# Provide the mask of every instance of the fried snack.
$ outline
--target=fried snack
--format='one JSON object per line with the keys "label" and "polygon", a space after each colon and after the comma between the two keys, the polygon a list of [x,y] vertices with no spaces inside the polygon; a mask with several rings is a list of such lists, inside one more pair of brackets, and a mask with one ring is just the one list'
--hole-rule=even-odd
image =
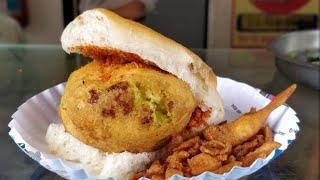
{"label": "fried snack", "polygon": [[228,172],[235,166],[242,166],[242,162],[236,160],[236,158],[232,155],[230,155],[227,160],[223,162],[223,165],[219,168],[213,171],[214,173],[218,174],[222,174],[226,172]]}
{"label": "fried snack", "polygon": [[214,173],[218,174],[222,174],[226,172],[228,172],[235,166],[242,166],[242,162],[238,161],[233,161],[229,163],[224,165],[217,169],[213,171]]}
{"label": "fried snack", "polygon": [[240,159],[257,148],[258,147],[262,145],[265,141],[265,137],[262,135],[256,135],[253,139],[246,142],[242,144],[236,146],[233,150],[233,155],[238,159]]}
{"label": "fried snack", "polygon": [[180,135],[175,135],[177,136],[173,136],[171,139],[170,144],[169,142],[167,146],[167,150],[166,154],[168,154],[168,155],[174,152],[173,149],[177,147],[184,142],[184,140],[182,136]]}
{"label": "fried snack", "polygon": [[269,127],[265,127],[258,132],[261,134],[257,134],[246,142],[232,148],[231,143],[224,143],[214,140],[210,140],[210,141],[203,139],[203,136],[197,136],[183,141],[182,135],[178,135],[172,138],[170,145],[171,150],[163,163],[159,161],[154,161],[147,171],[138,173],[132,178],[135,179],[144,176],[153,179],[168,179],[171,175],[177,174],[189,177],[200,174],[206,171],[211,171],[217,174],[222,174],[231,170],[235,166],[247,166],[253,163],[258,158],[266,157],[271,151],[280,146],[279,143],[271,141],[265,141],[265,134],[271,134],[265,133]]}
{"label": "fried snack", "polygon": [[[276,96],[275,99],[264,108],[258,111],[255,108],[251,108],[249,112],[243,115],[233,122],[229,123],[224,122],[224,123],[217,125],[210,125],[204,130],[195,134],[190,133],[190,129],[184,129],[184,131],[172,138],[168,146],[168,153],[167,157],[163,163],[155,162],[144,175],[147,177],[152,178],[155,173],[157,178],[161,178],[158,173],[162,172],[162,177],[166,179],[175,174],[177,174],[189,177],[200,174],[206,171],[211,171],[217,174],[222,174],[229,171],[235,166],[248,167],[258,158],[266,158],[274,149],[279,148],[281,144],[272,140],[273,135],[271,129],[267,126],[263,127],[266,119],[273,109],[285,102],[288,97],[293,93],[297,85],[293,85],[288,88]],[[163,169],[165,169],[165,173],[163,173]]]}
{"label": "fried snack", "polygon": [[210,141],[204,142],[200,148],[200,150],[201,152],[206,153],[214,157],[220,161],[224,161],[227,160],[228,156],[230,153],[232,148],[231,144],[227,143],[225,144],[218,141],[212,140]]}
{"label": "fried snack", "polygon": [[263,128],[262,131],[265,139],[263,140],[268,141],[272,141],[272,138],[273,134],[269,126],[267,126]]}
{"label": "fried snack", "polygon": [[132,180],[137,180],[142,177],[149,177],[153,180],[153,179],[158,180],[162,180],[164,179],[163,175],[165,172],[165,167],[161,164],[159,160],[157,160],[153,162],[147,171],[142,171],[135,174],[129,179]]}
{"label": "fried snack", "polygon": [[61,102],[59,109],[62,121],[67,131],[83,142],[104,151],[111,152],[120,152],[124,151],[137,152],[142,152],[153,151],[161,147],[169,141],[171,136],[181,131],[188,123],[193,112],[196,107],[196,101],[188,85],[180,79],[155,67],[137,62],[122,64],[113,63],[108,61],[104,62],[95,60],[71,74],[67,83]]}
{"label": "fried snack", "polygon": [[227,161],[224,162],[223,165],[229,164],[230,163],[236,161],[236,160],[235,156],[231,155],[230,155],[227,160]]}
{"label": "fried snack", "polygon": [[266,142],[254,151],[247,154],[241,161],[243,163],[242,166],[246,167],[251,165],[256,159],[261,158],[265,158],[275,149],[280,147],[281,145],[280,143],[272,141],[268,141]]}
{"label": "fried snack", "polygon": [[188,160],[188,164],[191,170],[191,174],[194,175],[198,175],[206,171],[213,171],[217,169],[222,166],[222,165],[221,161],[220,161],[208,154],[204,153],[201,153],[197,155]]}
{"label": "fried snack", "polygon": [[167,164],[168,163],[167,167],[170,168],[177,169],[181,170],[183,167],[182,161],[185,159],[186,159],[191,155],[188,152],[184,151],[178,151],[180,152],[175,152],[166,159]]}
{"label": "fried snack", "polygon": [[182,170],[180,170],[172,168],[168,168],[165,173],[165,179],[170,179],[168,178],[176,174],[178,175],[182,175],[183,177],[183,173]]}
{"label": "fried snack", "polygon": [[200,141],[200,137],[198,136],[197,136],[193,138],[183,142],[184,143],[182,143],[177,147],[173,149],[174,152],[177,151],[185,150],[195,146],[199,145]]}
{"label": "fried snack", "polygon": [[177,147],[172,149],[173,152],[179,151],[183,150],[188,152],[189,154],[189,155],[193,156],[199,153],[200,152],[199,149],[201,142],[200,138],[199,136],[195,136],[195,137],[185,141],[182,143]]}
{"label": "fried snack", "polygon": [[165,171],[164,166],[162,166],[159,160],[155,160],[157,161],[154,161],[150,167],[146,172],[147,175],[148,173],[148,176],[152,176],[151,177],[155,175],[162,175]]}
{"label": "fried snack", "polygon": [[163,176],[159,175],[153,175],[152,177],[151,175],[151,180],[164,180]]}
{"label": "fried snack", "polygon": [[212,140],[214,139],[223,142],[228,142],[235,146],[242,143],[246,141],[256,134],[257,134],[260,129],[264,124],[270,113],[275,109],[284,103],[288,98],[296,89],[296,85],[294,84],[289,87],[277,95],[274,100],[270,102],[267,106],[260,110],[256,112],[252,111],[241,116],[233,122],[225,124],[220,126],[212,125],[205,129],[203,134],[207,140]]}

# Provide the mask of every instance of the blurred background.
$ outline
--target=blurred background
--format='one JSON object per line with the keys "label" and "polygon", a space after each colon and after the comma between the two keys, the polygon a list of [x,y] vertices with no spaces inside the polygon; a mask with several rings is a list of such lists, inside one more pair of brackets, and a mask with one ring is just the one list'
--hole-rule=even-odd
{"label": "blurred background", "polygon": [[136,20],[191,48],[264,48],[268,42],[281,34],[291,31],[310,29],[316,29],[320,27],[319,12],[319,0],[243,0],[239,1],[233,0],[228,1],[210,0],[0,0],[0,43],[50,44],[59,44],[60,36],[65,26],[75,17],[84,10],[96,7],[104,7],[112,10],[124,17]]}

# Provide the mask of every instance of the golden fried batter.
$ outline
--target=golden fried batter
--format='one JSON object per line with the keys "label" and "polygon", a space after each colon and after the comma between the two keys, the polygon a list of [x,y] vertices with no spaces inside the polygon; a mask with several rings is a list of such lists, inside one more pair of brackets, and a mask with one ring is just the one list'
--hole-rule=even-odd
{"label": "golden fried batter", "polygon": [[296,85],[294,84],[278,94],[267,106],[258,111],[256,111],[253,109],[249,112],[241,116],[237,119],[230,123],[225,124],[218,126],[212,125],[207,128],[203,133],[206,139],[210,140],[214,139],[223,142],[228,142],[235,146],[242,143],[246,141],[256,134],[257,134],[266,121],[270,113],[285,102],[291,95],[296,90]]}
{"label": "golden fried batter", "polygon": [[165,169],[164,168],[161,164],[159,160],[157,160],[153,162],[150,167],[147,171],[146,173],[151,176],[156,175],[161,175],[165,173]]}
{"label": "golden fried batter", "polygon": [[238,161],[233,161],[229,163],[224,165],[217,169],[213,171],[215,174],[222,174],[228,172],[235,166],[242,166],[242,162]]}
{"label": "golden fried batter", "polygon": [[271,130],[269,126],[267,126],[262,129],[263,134],[265,137],[265,141],[272,141],[272,137],[273,135]]}
{"label": "golden fried batter", "polygon": [[106,64],[102,61],[94,61],[72,73],[67,83],[60,105],[59,110],[62,121],[67,131],[85,143],[107,152],[120,152],[124,151],[137,152],[152,151],[158,148],[164,143],[173,135],[180,131],[187,125],[192,113],[196,107],[196,101],[189,87],[186,83],[172,75],[147,65],[136,62],[121,64]]}
{"label": "golden fried batter", "polygon": [[188,160],[188,164],[191,170],[191,174],[194,175],[198,175],[206,171],[213,171],[217,169],[222,166],[220,161],[216,159],[208,154],[204,153],[201,153],[197,155]]}
{"label": "golden fried batter", "polygon": [[233,150],[233,155],[239,159],[249,153],[254,150],[258,147],[262,145],[265,141],[264,140],[265,137],[264,136],[260,134],[261,135],[257,134],[259,135],[255,135],[253,139],[246,142],[242,144],[236,146]]}
{"label": "golden fried batter", "polygon": [[256,151],[251,152],[241,159],[242,162],[244,167],[249,166],[258,158],[265,158],[275,149],[280,147],[281,145],[280,143],[273,141],[267,141],[258,148],[254,150]]}

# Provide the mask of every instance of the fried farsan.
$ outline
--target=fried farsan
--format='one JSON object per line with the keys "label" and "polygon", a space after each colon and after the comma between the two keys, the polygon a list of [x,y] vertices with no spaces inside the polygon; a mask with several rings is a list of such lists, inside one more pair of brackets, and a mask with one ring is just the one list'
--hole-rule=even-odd
{"label": "fried farsan", "polygon": [[268,141],[266,142],[252,152],[249,153],[241,159],[242,165],[243,166],[250,166],[256,159],[261,158],[265,158],[275,149],[280,147],[281,145],[280,143],[272,141]]}
{"label": "fried farsan", "polygon": [[[270,113],[270,112],[283,103],[293,93],[297,86],[293,85],[282,92],[270,103],[266,107],[259,111],[256,111],[254,107],[249,112],[238,118],[236,123],[229,122],[230,126],[226,123],[215,125],[211,125],[203,131],[192,135],[187,131],[192,131],[192,128],[187,128],[172,138],[167,148],[168,151],[166,156],[160,161],[155,161],[147,171],[140,172],[133,176],[133,180],[143,176],[153,179],[169,178],[172,175],[177,174],[189,177],[200,174],[206,171],[210,171],[215,173],[220,174],[230,171],[235,166],[240,166],[245,167],[249,166],[258,158],[266,158],[274,149],[279,148],[281,144],[272,140],[273,135],[271,130],[268,126],[264,126],[265,120]],[[239,135],[239,139],[232,139],[228,142],[228,138],[231,138],[228,133],[234,136],[239,134],[238,132],[233,134],[227,127],[233,129],[238,126],[242,126],[247,127],[249,117],[257,130],[253,129],[247,129],[247,131],[251,131],[245,136]],[[250,133],[250,137],[246,136]],[[215,129],[211,130],[213,126]]]}

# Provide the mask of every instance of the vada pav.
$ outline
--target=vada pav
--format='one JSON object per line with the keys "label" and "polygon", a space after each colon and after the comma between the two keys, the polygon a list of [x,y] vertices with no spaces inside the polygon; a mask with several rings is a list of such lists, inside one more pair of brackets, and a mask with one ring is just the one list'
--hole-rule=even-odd
{"label": "vada pav", "polygon": [[[85,12],[77,17],[64,29],[61,39],[63,49],[68,53],[76,53],[81,54],[92,59],[92,61],[71,74],[66,84],[58,111],[63,125],[49,125],[46,138],[50,148],[54,153],[67,160],[78,161],[84,163],[86,167],[90,167],[101,177],[128,177],[128,174],[142,169],[155,158],[154,153],[166,145],[172,137],[186,128],[191,128],[193,133],[203,129],[204,125],[220,123],[223,119],[224,113],[222,101],[216,89],[216,77],[211,68],[204,63],[197,55],[178,43],[138,23],[123,18],[105,9],[94,9]],[[104,161],[107,165],[94,166]],[[81,148],[74,148],[75,143]],[[121,168],[119,164],[127,164]],[[107,160],[100,160],[104,156]]]}

